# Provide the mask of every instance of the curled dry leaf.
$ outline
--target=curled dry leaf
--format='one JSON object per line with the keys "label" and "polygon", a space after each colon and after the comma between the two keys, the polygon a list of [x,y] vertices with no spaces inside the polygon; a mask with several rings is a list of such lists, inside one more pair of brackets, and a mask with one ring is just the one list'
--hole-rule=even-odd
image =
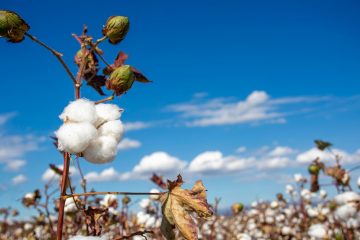
{"label": "curled dry leaf", "polygon": [[168,192],[161,197],[162,209],[163,217],[161,225],[161,231],[167,240],[171,240],[175,239],[175,234],[173,230],[176,226],[183,238],[190,240],[198,240],[197,227],[190,213],[196,213],[200,217],[204,218],[212,216],[213,212],[207,202],[206,195],[206,190],[201,180],[197,181],[191,190],[183,189],[181,187],[183,183],[181,175],[178,175],[177,181],[168,181]]}
{"label": "curled dry leaf", "polygon": [[320,140],[316,140],[314,141],[318,149],[322,151],[326,149],[327,148],[331,147],[333,145],[332,143]]}

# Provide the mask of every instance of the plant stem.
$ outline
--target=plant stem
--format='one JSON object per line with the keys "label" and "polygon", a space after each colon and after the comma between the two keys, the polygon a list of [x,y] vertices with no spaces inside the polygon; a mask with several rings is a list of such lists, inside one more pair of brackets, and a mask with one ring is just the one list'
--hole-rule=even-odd
{"label": "plant stem", "polygon": [[25,35],[31,39],[31,40],[40,45],[48,50],[57,58],[64,68],[69,76],[76,85],[76,80],[74,76],[71,72],[69,68],[62,58],[63,55],[59,52],[46,45],[46,44],[39,40],[34,36],[28,33],[25,33]]}
{"label": "plant stem", "polygon": [[163,192],[158,193],[142,192],[88,192],[84,193],[76,193],[68,195],[63,195],[62,198],[65,199],[73,197],[84,196],[102,195],[110,194],[117,195],[162,195],[165,193]]}
{"label": "plant stem", "polygon": [[66,198],[63,198],[63,196],[66,196],[66,181],[67,183],[69,169],[70,157],[68,153],[64,153],[63,156],[63,161],[64,159],[63,166],[63,173],[62,175],[60,199],[58,220],[57,225],[57,240],[61,240],[62,238],[63,221],[64,217],[64,210]]}

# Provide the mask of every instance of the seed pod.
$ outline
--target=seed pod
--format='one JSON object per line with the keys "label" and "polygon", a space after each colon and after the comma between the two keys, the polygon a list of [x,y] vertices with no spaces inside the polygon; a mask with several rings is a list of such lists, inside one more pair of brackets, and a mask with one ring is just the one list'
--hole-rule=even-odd
{"label": "seed pod", "polygon": [[129,204],[131,202],[131,198],[125,195],[122,199],[122,203],[125,205]]}
{"label": "seed pod", "polygon": [[109,42],[113,44],[116,44],[122,41],[125,37],[129,29],[129,21],[128,17],[120,16],[110,16],[102,30],[103,35],[107,36],[109,38]]}
{"label": "seed pod", "polygon": [[241,203],[237,203],[233,204],[231,208],[233,213],[233,214],[237,214],[241,212],[242,212],[242,211],[244,207],[245,206]]}
{"label": "seed pod", "polygon": [[310,164],[308,168],[309,173],[313,175],[318,175],[320,170],[320,167],[316,164]]}
{"label": "seed pod", "polygon": [[20,42],[24,40],[24,35],[30,28],[30,27],[19,15],[12,11],[0,10],[0,37],[6,37],[9,42],[16,43]]}
{"label": "seed pod", "polygon": [[107,88],[115,91],[116,95],[120,95],[124,93],[129,90],[132,86],[135,80],[135,76],[131,68],[131,66],[127,65],[122,65],[114,70],[109,77],[106,82],[106,86]]}

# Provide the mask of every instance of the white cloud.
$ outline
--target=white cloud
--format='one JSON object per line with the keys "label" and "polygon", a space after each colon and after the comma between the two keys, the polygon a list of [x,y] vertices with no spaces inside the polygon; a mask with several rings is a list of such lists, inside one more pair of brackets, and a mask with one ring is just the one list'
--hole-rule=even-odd
{"label": "white cloud", "polygon": [[278,157],[290,155],[294,153],[295,152],[294,149],[290,148],[291,147],[277,146],[276,148],[272,150],[269,154],[269,156]]}
{"label": "white cloud", "polygon": [[360,160],[360,149],[354,153],[349,153],[343,150],[333,148],[331,152],[326,150],[325,151],[321,151],[316,148],[312,148],[308,150],[297,155],[296,160],[300,163],[309,163],[316,159],[318,157],[324,162],[335,162],[335,157],[336,155],[340,156],[341,162],[342,163],[350,163],[359,162]]}
{"label": "white cloud", "polygon": [[236,151],[238,153],[243,153],[247,151],[247,148],[245,146],[241,146],[237,148]]}
{"label": "white cloud", "polygon": [[[53,171],[53,170],[49,168],[43,173],[42,178],[42,180],[45,182],[56,180],[60,179],[60,176]],[[78,171],[77,170],[74,166],[70,166],[69,169],[70,178],[78,175]],[[61,165],[57,165],[58,168],[62,170],[63,168],[63,166]]]}
{"label": "white cloud", "polygon": [[272,157],[274,158],[269,158],[261,161],[257,163],[257,167],[260,169],[277,169],[281,168],[290,167],[295,164],[287,157]]}
{"label": "white cloud", "polygon": [[142,145],[140,141],[134,140],[127,138],[124,139],[119,143],[117,148],[119,149],[117,150],[124,150],[138,148],[142,146],[140,145]]}
{"label": "white cloud", "polygon": [[188,126],[198,126],[202,127],[220,125],[227,125],[249,123],[282,123],[286,122],[285,116],[288,114],[278,109],[281,105],[288,104],[308,103],[328,100],[328,98],[322,97],[305,97],[281,98],[273,99],[264,91],[254,91],[244,100],[236,102],[219,98],[201,102],[201,99],[197,99],[189,103],[183,103],[171,105],[167,109],[170,111],[180,113],[183,118],[188,120],[187,123]]}
{"label": "white cloud", "polygon": [[144,156],[140,161],[133,169],[133,173],[137,175],[141,175],[143,174],[156,172],[157,173],[165,173],[178,172],[185,168],[186,164],[186,162],[179,159],[173,156],[172,156],[165,152],[159,151],[160,152],[155,152],[149,155]]}
{"label": "white cloud", "polygon": [[39,149],[39,144],[45,140],[41,137],[37,137],[33,135],[0,135],[0,162],[6,162],[11,159],[20,157],[24,156],[27,152],[35,151]]}
{"label": "white cloud", "polygon": [[6,123],[12,118],[18,114],[15,112],[12,112],[8,113],[0,114],[0,125],[2,125]]}
{"label": "white cloud", "polygon": [[6,166],[5,169],[13,171],[17,171],[22,168],[22,167],[26,165],[26,161],[18,159],[13,159],[6,162]]}
{"label": "white cloud", "polygon": [[144,129],[150,127],[151,125],[150,123],[140,122],[142,121],[137,121],[135,122],[130,122],[124,123],[125,131],[132,131]]}
{"label": "white cloud", "polygon": [[13,178],[12,177],[12,181],[11,179],[13,185],[18,185],[26,182],[27,181],[27,177],[25,175],[21,174],[19,175],[18,175]]}
{"label": "white cloud", "polygon": [[86,182],[99,182],[110,181],[114,181],[121,180],[121,175],[112,167],[110,168],[104,169],[104,170],[99,173],[98,173],[94,171],[87,174],[86,174],[84,178],[88,181]]}
{"label": "white cloud", "polygon": [[254,158],[239,158],[234,156],[230,156],[224,157],[220,151],[207,151],[196,156],[189,164],[188,171],[192,172],[203,173],[214,173],[227,172],[238,171],[246,169],[251,167],[250,163],[251,164],[254,160]]}

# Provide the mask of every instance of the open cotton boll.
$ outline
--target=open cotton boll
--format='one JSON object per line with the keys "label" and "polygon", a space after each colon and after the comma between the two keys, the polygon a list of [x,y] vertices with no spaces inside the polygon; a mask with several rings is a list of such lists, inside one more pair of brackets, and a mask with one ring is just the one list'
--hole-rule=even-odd
{"label": "open cotton boll", "polygon": [[97,132],[95,128],[92,124],[85,122],[80,123],[66,123],[61,126],[55,133],[58,141],[58,150],[66,152],[73,154],[80,153],[84,151],[88,146],[93,139],[97,137]]}
{"label": "open cotton boll", "polygon": [[67,106],[65,108],[59,118],[65,122],[69,121],[72,122],[88,122],[94,125],[97,120],[97,118],[94,101],[92,102],[86,99],[79,99],[77,100],[72,102]]}
{"label": "open cotton boll", "polygon": [[342,193],[338,195],[333,199],[335,200],[337,204],[341,205],[346,204],[352,202],[360,201],[360,195],[358,193],[350,191]]}
{"label": "open cotton boll", "polygon": [[99,137],[90,142],[89,146],[83,151],[84,157],[87,161],[98,164],[107,163],[113,161],[116,156],[117,152],[117,145],[118,143],[114,137],[108,136],[99,136]]}
{"label": "open cotton boll", "polygon": [[124,133],[124,127],[121,121],[119,120],[114,120],[105,123],[99,127],[98,132],[99,136],[110,136],[114,137],[119,143],[122,138]]}
{"label": "open cotton boll", "polygon": [[106,104],[103,103],[95,105],[95,106],[97,118],[96,126],[98,126],[103,123],[106,122],[119,119],[121,117],[121,113],[122,111],[117,105],[113,104]]}
{"label": "open cotton boll", "polygon": [[309,236],[310,236],[316,239],[323,239],[325,238],[327,234],[327,230],[325,226],[322,224],[314,224],[313,226],[312,224],[308,231]]}

